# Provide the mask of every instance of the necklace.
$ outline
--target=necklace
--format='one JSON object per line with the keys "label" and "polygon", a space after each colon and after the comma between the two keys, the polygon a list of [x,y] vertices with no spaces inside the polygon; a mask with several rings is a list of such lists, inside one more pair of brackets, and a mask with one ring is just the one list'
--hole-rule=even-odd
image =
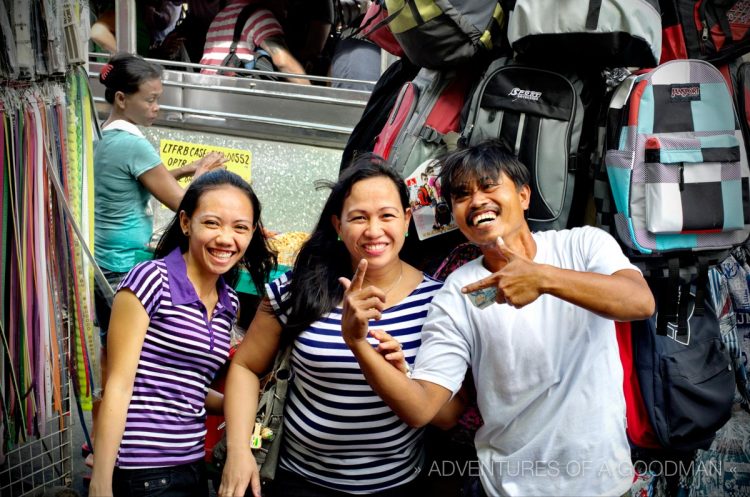
{"label": "necklace", "polygon": [[395,282],[386,290],[384,290],[384,294],[387,295],[396,287],[398,286],[402,279],[403,275],[403,262],[401,262],[400,265],[400,273],[398,277]]}

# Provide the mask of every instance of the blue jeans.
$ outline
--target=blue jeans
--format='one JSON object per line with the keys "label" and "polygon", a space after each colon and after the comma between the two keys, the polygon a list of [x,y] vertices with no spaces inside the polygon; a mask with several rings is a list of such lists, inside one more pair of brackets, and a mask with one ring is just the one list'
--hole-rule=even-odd
{"label": "blue jeans", "polygon": [[204,461],[198,461],[193,463],[167,467],[142,469],[125,469],[115,468],[113,475],[113,491],[114,497],[209,497],[208,486]]}

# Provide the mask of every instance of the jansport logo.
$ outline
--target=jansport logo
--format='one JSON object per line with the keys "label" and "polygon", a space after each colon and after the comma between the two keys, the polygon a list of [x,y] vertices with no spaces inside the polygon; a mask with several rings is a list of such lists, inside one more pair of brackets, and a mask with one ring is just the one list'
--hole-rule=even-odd
{"label": "jansport logo", "polygon": [[672,85],[670,88],[670,96],[672,100],[683,101],[687,100],[689,101],[696,100],[700,100],[701,96],[700,85],[690,84],[686,85]]}
{"label": "jansport logo", "polygon": [[533,91],[529,90],[523,90],[519,88],[515,87],[510,91],[511,92],[507,95],[514,98],[514,100],[521,99],[532,101],[538,101],[542,95],[542,92]]}

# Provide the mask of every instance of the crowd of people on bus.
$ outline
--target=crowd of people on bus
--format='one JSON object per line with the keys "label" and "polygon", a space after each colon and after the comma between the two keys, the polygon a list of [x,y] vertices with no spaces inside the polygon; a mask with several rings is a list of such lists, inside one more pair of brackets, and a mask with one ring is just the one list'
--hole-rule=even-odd
{"label": "crowd of people on bus", "polygon": [[[273,63],[271,70],[289,74],[327,76],[337,78],[375,81],[380,73],[380,49],[369,41],[350,36],[352,29],[358,26],[370,0],[146,0],[135,2],[136,36],[136,54],[167,61],[194,62],[205,66],[200,71],[211,75],[217,72],[205,65],[221,65],[229,53],[239,13],[245,8],[249,8],[235,51],[239,58],[248,62],[248,69],[266,69],[251,62],[266,55]],[[93,16],[91,39],[99,49],[112,54],[117,51],[116,34],[116,14],[113,2],[104,0],[92,4]],[[372,86],[349,82],[336,82],[335,86],[368,90]],[[308,79],[291,76],[286,80],[301,84],[311,84]]]}

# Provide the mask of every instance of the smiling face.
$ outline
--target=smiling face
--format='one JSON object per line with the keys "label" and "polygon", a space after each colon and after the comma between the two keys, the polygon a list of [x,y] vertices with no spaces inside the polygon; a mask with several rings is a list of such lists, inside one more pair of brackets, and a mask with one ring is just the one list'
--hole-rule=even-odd
{"label": "smiling face", "polygon": [[493,244],[499,235],[505,240],[509,240],[521,232],[529,231],[524,216],[524,211],[529,208],[530,190],[528,184],[518,188],[510,177],[503,172],[498,179],[487,178],[474,180],[466,183],[453,186],[451,193],[451,200],[454,218],[461,232],[471,241],[481,246]]}
{"label": "smiling face", "polygon": [[159,105],[158,101],[163,91],[162,81],[159,78],[146,80],[141,83],[137,92],[130,94],[125,94],[122,92],[117,92],[115,96],[115,103],[125,119],[136,125],[149,126],[153,124],[157,117],[159,109]]}
{"label": "smiling face", "polygon": [[235,187],[228,185],[206,191],[202,194],[191,218],[184,211],[180,211],[180,224],[183,231],[189,234],[189,246],[186,260],[188,266],[204,274],[219,276],[230,270],[241,258],[248,246],[253,235],[253,222],[254,214],[251,202],[246,193]]}
{"label": "smiling face", "polygon": [[399,253],[403,245],[412,211],[403,208],[398,190],[390,178],[382,176],[362,180],[354,184],[344,202],[341,215],[332,217],[333,225],[350,254],[354,268],[362,258],[368,259],[368,270],[382,268],[399,261]]}

